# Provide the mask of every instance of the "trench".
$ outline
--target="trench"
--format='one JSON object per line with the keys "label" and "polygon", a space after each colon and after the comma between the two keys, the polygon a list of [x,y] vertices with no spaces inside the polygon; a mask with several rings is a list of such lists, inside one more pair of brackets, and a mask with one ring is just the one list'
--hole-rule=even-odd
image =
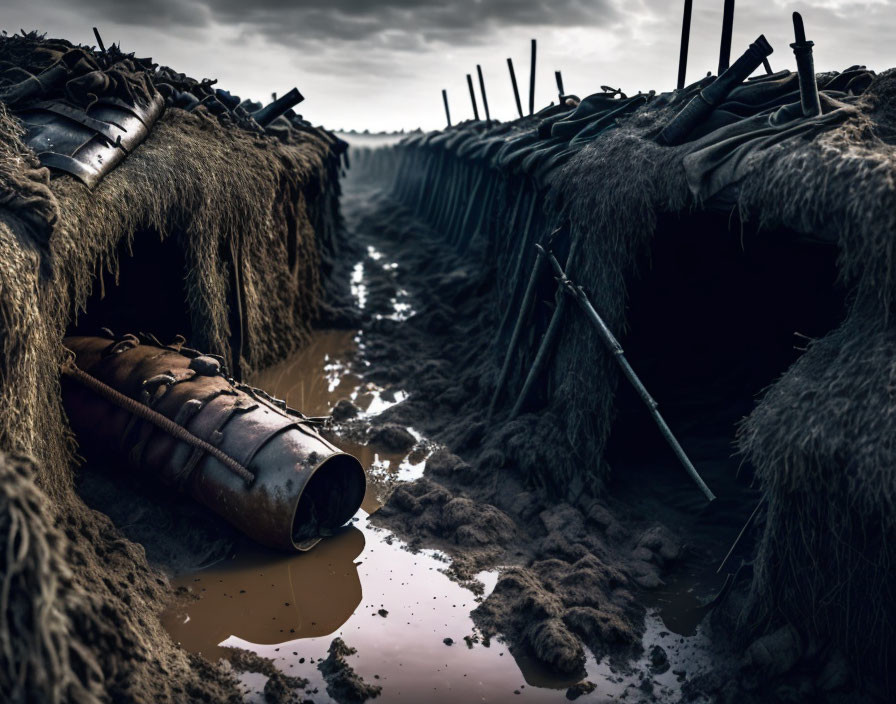
{"label": "trench", "polygon": [[[179,570],[172,582],[178,596],[163,617],[163,624],[178,644],[211,660],[228,657],[228,648],[242,648],[271,659],[281,672],[310,680],[304,692],[315,701],[329,701],[325,681],[317,668],[336,636],[358,651],[348,662],[366,682],[384,687],[383,701],[415,702],[504,701],[511,697],[537,702],[565,702],[567,689],[581,680],[583,675],[562,676],[526,653],[514,652],[502,638],[488,639],[479,632],[470,615],[495,587],[500,568],[479,573],[473,585],[451,577],[449,557],[439,551],[408,544],[369,520],[398,482],[411,481],[423,475],[426,457],[437,447],[412,426],[407,428],[418,442],[407,452],[394,452],[363,439],[364,424],[408,397],[401,385],[385,387],[366,380],[372,370],[366,358],[366,334],[359,330],[320,329],[297,355],[254,375],[249,381],[309,415],[329,414],[340,400],[348,399],[360,409],[359,424],[343,434],[337,427],[334,443],[361,460],[369,479],[362,509],[345,530],[304,555],[284,556],[239,539],[225,556],[200,569]],[[362,258],[346,270],[353,297],[361,312],[372,305],[371,281],[401,277],[402,262],[369,245],[364,247]],[[588,656],[585,677],[600,683],[603,696],[620,696],[639,685],[647,665],[646,655],[627,666]],[[700,636],[679,644],[656,613],[647,619],[650,638],[669,646],[673,668],[708,657],[708,642]],[[352,235],[375,242],[377,233],[351,231],[359,225],[358,212],[370,210],[369,201],[378,195],[379,187],[356,182],[346,189],[342,206]],[[414,314],[415,294],[398,283],[379,295],[381,308],[370,316],[401,324]],[[249,701],[263,701],[264,675],[246,672],[240,677]],[[668,693],[680,691],[680,681],[671,670],[656,679]]]}
{"label": "trench", "polygon": [[[451,579],[448,555],[405,542],[369,521],[398,482],[417,480],[436,445],[412,425],[406,428],[416,441],[409,450],[395,451],[368,441],[363,432],[381,414],[409,397],[407,387],[373,383],[364,330],[316,329],[309,344],[293,357],[255,374],[249,381],[311,416],[329,414],[341,400],[350,400],[360,414],[347,429],[336,427],[333,442],[362,461],[369,480],[361,510],[349,526],[308,553],[288,556],[255,546],[208,513],[137,480],[123,483],[108,468],[86,467],[78,488],[87,503],[108,513],[125,534],[144,545],[151,560],[171,573],[175,596],[162,621],[172,638],[186,649],[211,660],[230,657],[228,648],[244,648],[272,660],[278,670],[310,680],[305,692],[316,701],[327,701],[327,685],[317,667],[335,636],[358,650],[348,661],[365,682],[383,685],[385,701],[503,701],[512,698],[558,703],[583,676],[563,677],[496,637],[490,641],[479,633],[469,614],[495,587],[501,566],[478,575],[474,585]],[[706,614],[700,608],[721,586],[715,567],[758,499],[750,471],[734,453],[735,424],[751,410],[759,393],[797,358],[806,338],[820,337],[840,321],[844,293],[836,286],[835,252],[828,247],[800,242],[788,232],[744,232],[724,214],[664,215],[641,284],[633,288],[623,346],[695,464],[720,497],[712,509],[704,509],[630,388],[621,384],[607,458],[613,469],[611,490],[614,506],[633,521],[661,520],[687,536],[692,547],[644,600],[648,607],[643,653],[624,665],[589,653],[583,677],[599,684],[598,700],[624,698],[643,683],[651,645],[662,645],[669,657],[669,671],[651,676],[658,694],[671,700],[681,695],[682,671],[710,667],[718,654],[700,622]],[[91,334],[101,325],[119,332],[146,330],[163,339],[191,332],[182,280],[187,266],[176,238],[143,231],[134,238],[133,253],[121,252],[117,282],[108,273],[69,333]],[[396,336],[414,314],[418,293],[403,275],[402,247],[378,243],[378,233],[366,229],[364,215],[375,210],[381,184],[349,178],[342,203],[349,237],[366,244],[342,274],[359,312],[379,304],[373,316],[388,320]],[[265,675],[244,672],[240,677],[248,701],[264,701]],[[395,280],[387,295],[371,290],[371,281]],[[745,542],[736,558],[747,558],[751,546]]]}

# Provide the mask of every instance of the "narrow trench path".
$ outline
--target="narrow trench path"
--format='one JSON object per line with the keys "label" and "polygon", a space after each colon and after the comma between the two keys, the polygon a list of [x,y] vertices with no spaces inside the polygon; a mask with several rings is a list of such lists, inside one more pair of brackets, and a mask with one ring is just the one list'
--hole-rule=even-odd
{"label": "narrow trench path", "polygon": [[[292,358],[255,375],[250,381],[311,416],[335,412],[346,423],[337,425],[333,442],[362,461],[370,480],[362,509],[347,529],[305,554],[284,556],[241,541],[232,556],[203,570],[183,573],[173,581],[181,596],[162,619],[171,636],[188,650],[213,660],[226,655],[226,647],[244,648],[272,660],[285,674],[310,680],[304,695],[314,701],[332,701],[317,665],[336,636],[358,651],[347,661],[368,684],[382,685],[381,702],[415,702],[502,701],[521,699],[540,702],[566,702],[567,689],[581,679],[561,679],[527,656],[515,658],[500,639],[489,641],[480,636],[469,615],[497,583],[498,571],[482,572],[473,590],[454,581],[445,573],[451,559],[435,550],[413,549],[369,520],[395,483],[412,480],[423,475],[426,458],[435,446],[411,426],[404,445],[387,436],[381,444],[366,437],[378,414],[407,398],[406,389],[381,386],[366,380],[372,370],[366,357],[367,333],[357,329],[317,329],[309,345]],[[708,658],[708,640],[696,627],[687,637],[671,633],[655,610],[647,618],[643,657],[624,666],[598,661],[589,652],[585,677],[598,687],[580,701],[638,701],[654,692],[662,701],[679,699],[683,671]],[[377,187],[349,181],[342,203],[351,242],[362,242],[361,254],[346,273],[357,313],[370,319],[388,319],[393,334],[401,334],[401,326],[414,312],[414,290],[405,287],[401,262],[377,246],[377,233],[364,231],[365,216],[384,205]],[[251,673],[240,676],[249,701],[264,701],[265,675]],[[671,665],[664,673],[650,672],[650,646],[661,644]]]}

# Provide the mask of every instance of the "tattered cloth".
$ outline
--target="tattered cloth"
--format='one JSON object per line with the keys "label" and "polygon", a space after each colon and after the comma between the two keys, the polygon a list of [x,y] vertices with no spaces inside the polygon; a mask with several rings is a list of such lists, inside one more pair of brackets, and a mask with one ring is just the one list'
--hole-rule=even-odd
{"label": "tattered cloth", "polygon": [[803,117],[797,74],[785,72],[757,79],[736,89],[695,132],[699,137],[688,144],[691,152],[682,158],[690,190],[701,201],[707,200],[743,179],[763,152],[789,139],[811,137],[819,132],[833,127],[858,113],[855,103],[858,98],[854,93],[864,91],[874,75],[862,67],[853,67],[841,73],[819,76],[821,114],[814,117]]}

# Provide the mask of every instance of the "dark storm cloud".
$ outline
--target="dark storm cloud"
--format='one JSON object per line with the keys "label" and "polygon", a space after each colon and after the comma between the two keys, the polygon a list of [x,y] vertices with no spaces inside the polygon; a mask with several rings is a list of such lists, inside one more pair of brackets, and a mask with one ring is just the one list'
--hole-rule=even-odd
{"label": "dark storm cloud", "polygon": [[67,13],[77,9],[83,17],[94,24],[102,25],[107,20],[123,25],[153,26],[163,28],[175,25],[190,27],[206,26],[209,22],[211,15],[209,5],[201,0],[144,0],[136,2],[123,2],[119,0],[69,0],[64,6]]}
{"label": "dark storm cloud", "polygon": [[283,44],[299,41],[316,40],[354,41],[370,40],[398,51],[413,51],[428,43],[442,41],[458,45],[478,43],[497,27],[528,26],[567,27],[619,22],[620,17],[613,0],[557,0],[541,2],[530,0],[458,0],[442,3],[420,0],[387,0],[383,2],[366,2],[361,0],[225,0],[145,0],[135,3],[125,3],[115,0],[69,0],[69,8],[77,7],[87,16],[99,22],[104,18],[122,25],[136,25],[163,28],[173,25],[201,27],[216,23],[241,27]]}

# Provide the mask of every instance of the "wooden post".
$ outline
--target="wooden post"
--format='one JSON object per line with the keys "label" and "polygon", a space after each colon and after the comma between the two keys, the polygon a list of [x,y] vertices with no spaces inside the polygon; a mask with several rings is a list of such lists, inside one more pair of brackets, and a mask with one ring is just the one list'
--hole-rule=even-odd
{"label": "wooden post", "polygon": [[691,21],[693,0],[685,0],[684,5],[679,65],[677,87],[679,89],[684,89],[688,56],[689,40]]}
{"label": "wooden post", "polygon": [[478,121],[480,119],[475,95],[472,79],[470,74],[466,74],[467,81],[472,105],[474,115],[474,119]]}
{"label": "wooden post", "polygon": [[720,75],[729,67],[733,28],[735,0],[725,0],[719,62],[718,75]]}
{"label": "wooden post", "polygon": [[446,117],[447,125],[449,128],[452,125],[451,120],[447,92],[445,89],[442,89],[442,95]]}
{"label": "wooden post", "polygon": [[481,66],[477,64],[477,70],[482,100],[486,118],[486,120],[490,122],[490,113],[487,98]]}
{"label": "wooden post", "polygon": [[560,102],[562,103],[565,93],[563,83],[562,74],[559,70],[555,72],[555,76],[558,92]]}
{"label": "wooden post", "polygon": [[536,55],[537,43],[536,39],[531,39],[531,54],[530,75],[529,98],[529,113],[530,115],[534,114],[535,98],[535,83],[536,61]]}
{"label": "wooden post", "polygon": [[512,60],[511,58],[507,58],[507,62],[509,70],[515,101],[519,116],[521,119],[523,116],[523,111],[519,91]]}

